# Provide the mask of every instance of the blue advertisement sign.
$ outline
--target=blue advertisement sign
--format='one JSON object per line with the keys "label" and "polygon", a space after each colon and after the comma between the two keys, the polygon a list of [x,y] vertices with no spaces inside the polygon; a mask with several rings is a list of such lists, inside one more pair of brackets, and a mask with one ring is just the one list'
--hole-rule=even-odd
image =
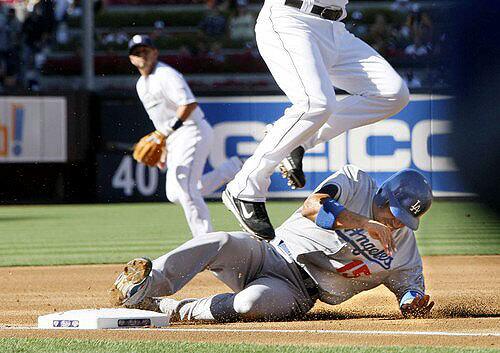
{"label": "blue advertisement sign", "polygon": [[[449,135],[451,131],[452,109],[452,98],[443,96],[413,95],[410,103],[402,112],[391,118],[365,127],[354,129],[307,152],[303,162],[308,184],[301,190],[290,190],[286,182],[277,171],[273,174],[269,193],[269,197],[305,197],[323,180],[346,164],[353,164],[368,172],[379,184],[394,173],[404,168],[413,168],[423,173],[431,183],[436,196],[463,196],[470,195],[460,180],[457,169],[449,153]],[[251,155],[264,135],[266,126],[278,119],[290,104],[284,96],[268,96],[266,97],[235,97],[203,98],[199,99],[200,105],[214,129],[215,136],[206,171],[210,170],[228,158],[235,155],[245,158]],[[136,165],[130,156],[106,157],[112,170],[107,169],[102,176],[107,178],[108,182],[99,177],[101,186],[112,182],[112,199],[119,195],[121,199],[144,197],[165,198],[164,174],[154,169]]]}

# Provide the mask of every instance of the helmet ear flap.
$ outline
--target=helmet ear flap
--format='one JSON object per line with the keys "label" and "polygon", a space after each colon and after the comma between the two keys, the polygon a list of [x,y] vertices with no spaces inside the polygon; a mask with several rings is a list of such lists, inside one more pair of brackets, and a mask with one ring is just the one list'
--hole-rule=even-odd
{"label": "helmet ear flap", "polygon": [[381,186],[374,197],[374,200],[373,200],[377,207],[381,208],[385,206],[389,201],[388,194],[387,196],[387,191],[382,187]]}

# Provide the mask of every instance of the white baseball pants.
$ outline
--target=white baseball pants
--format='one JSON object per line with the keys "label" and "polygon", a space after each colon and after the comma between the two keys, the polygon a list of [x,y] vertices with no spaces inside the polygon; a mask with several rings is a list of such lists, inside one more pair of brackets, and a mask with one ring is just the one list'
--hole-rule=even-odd
{"label": "white baseball pants", "polygon": [[213,139],[213,130],[207,121],[203,120],[195,124],[187,124],[167,138],[167,165],[166,190],[167,198],[172,202],[180,204],[184,211],[191,232],[194,237],[208,233],[213,230],[209,211],[203,197],[210,194],[232,179],[241,167],[241,162],[236,158],[231,158],[210,172],[203,175],[204,168],[209,154]]}
{"label": "white baseball pants", "polygon": [[[284,5],[281,0],[267,0],[260,12],[256,27],[256,37],[259,50],[277,83],[287,96],[292,104],[276,122],[257,148],[253,156],[246,161],[242,169],[228,185],[229,192],[241,200],[264,202],[270,182],[270,177],[277,165],[297,146],[302,145],[308,148],[332,138],[350,129],[373,123],[396,114],[406,106],[409,100],[409,91],[404,82],[387,61],[368,45],[347,31],[343,23],[326,20]],[[333,85],[352,94],[347,98],[337,102]]]}

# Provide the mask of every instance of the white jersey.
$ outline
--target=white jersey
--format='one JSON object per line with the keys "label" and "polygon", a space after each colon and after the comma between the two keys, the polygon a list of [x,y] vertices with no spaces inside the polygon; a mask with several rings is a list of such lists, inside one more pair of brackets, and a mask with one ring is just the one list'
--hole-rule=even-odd
{"label": "white jersey", "polygon": [[[171,202],[178,203],[182,206],[191,231],[193,236],[203,235],[212,231],[211,217],[207,206],[204,201],[203,196],[211,194],[222,185],[233,178],[236,173],[241,167],[241,161],[234,159],[227,160],[209,173],[203,175],[204,168],[210,151],[213,139],[213,130],[205,119],[202,111],[198,106],[180,128],[170,134],[166,141],[167,153],[167,166],[166,189],[167,197]],[[139,97],[156,129],[164,134],[168,134],[169,123],[175,118],[178,107],[197,101],[181,73],[164,63],[158,62],[153,72],[149,75],[140,77],[136,86]]]}
{"label": "white jersey", "polygon": [[[176,118],[176,113],[179,106],[186,105],[197,101],[185,80],[183,75],[165,63],[158,62],[156,67],[150,75],[146,76],[141,76],[138,81],[136,87],[138,95],[144,107],[157,130],[168,135],[169,120]],[[203,111],[198,106],[186,121],[186,125],[199,123],[204,117]]]}
{"label": "white jersey", "polygon": [[[393,236],[397,250],[392,256],[386,255],[380,242],[370,237],[365,230],[357,229],[326,230],[317,226],[314,222],[302,216],[300,207],[276,232],[277,239],[273,243],[283,241],[286,245],[295,261],[303,266],[320,287],[320,300],[332,304],[338,304],[358,293],[383,284],[396,294],[399,301],[407,291],[415,291],[423,295],[425,291],[421,259],[413,232],[406,226],[394,232]],[[348,165],[327,179],[314,191],[316,192],[326,185],[334,184],[338,190],[334,198],[351,211],[373,219],[372,208],[373,197],[378,189],[374,181],[367,173],[352,165]]]}

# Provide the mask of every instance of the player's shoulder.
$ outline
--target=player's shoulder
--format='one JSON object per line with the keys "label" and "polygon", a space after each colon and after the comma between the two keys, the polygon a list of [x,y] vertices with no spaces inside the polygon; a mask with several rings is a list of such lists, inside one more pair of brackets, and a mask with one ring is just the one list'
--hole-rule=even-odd
{"label": "player's shoulder", "polygon": [[376,183],[374,179],[370,176],[368,172],[365,171],[357,166],[351,164],[347,164],[342,168],[342,172],[352,185],[355,185],[362,188],[366,188],[366,191],[376,187]]}
{"label": "player's shoulder", "polygon": [[374,181],[373,180],[366,171],[363,170],[359,167],[355,165],[349,164],[347,164],[339,170],[339,172],[345,175],[348,179],[354,181],[352,182],[372,181]]}
{"label": "player's shoulder", "polygon": [[136,82],[136,91],[140,94],[142,93],[140,92],[144,89],[145,85],[145,80],[144,76],[140,75]]}
{"label": "player's shoulder", "polygon": [[156,75],[165,76],[182,76],[182,74],[171,66],[163,62],[158,62],[156,67],[155,69],[155,73]]}
{"label": "player's shoulder", "polygon": [[356,200],[352,198],[354,197],[357,199],[366,197],[364,195],[370,195],[376,188],[375,182],[367,173],[357,166],[348,164],[344,166],[323,181],[314,192],[321,192],[328,191],[327,193],[331,195],[342,203],[346,203]]}

